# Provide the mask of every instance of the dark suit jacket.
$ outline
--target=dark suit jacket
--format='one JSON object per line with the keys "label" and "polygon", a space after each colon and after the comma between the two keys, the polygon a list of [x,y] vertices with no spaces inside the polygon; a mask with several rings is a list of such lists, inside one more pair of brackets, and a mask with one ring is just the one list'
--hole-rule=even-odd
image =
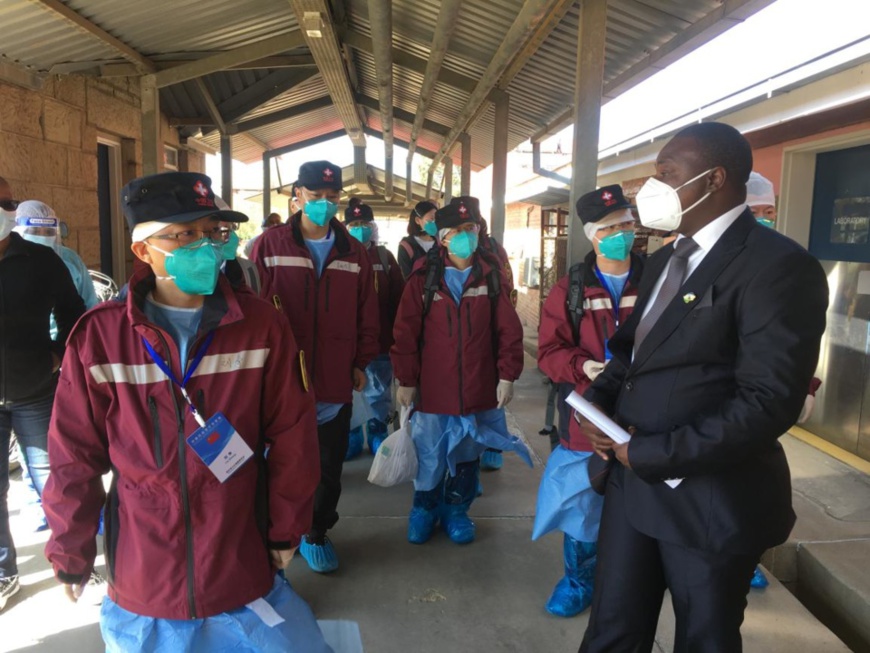
{"label": "dark suit jacket", "polygon": [[[828,297],[827,280],[818,261],[790,239],[757,223],[748,209],[724,233],[655,324],[632,361],[634,333],[655,284],[674,250],[670,245],[649,258],[635,311],[609,343],[614,358],[584,395],[625,425],[638,429],[628,448],[631,470],[615,469],[609,482],[621,486],[631,525],[654,538],[707,551],[756,554],[785,540],[794,524],[788,464],[778,438],[796,422],[817,362]],[[662,479],[686,477],[681,485],[671,490]]]}

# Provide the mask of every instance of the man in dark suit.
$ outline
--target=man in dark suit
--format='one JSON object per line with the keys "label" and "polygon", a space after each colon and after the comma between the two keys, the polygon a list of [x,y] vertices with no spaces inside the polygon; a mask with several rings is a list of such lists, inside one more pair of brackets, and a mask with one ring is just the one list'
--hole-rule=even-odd
{"label": "man in dark suit", "polygon": [[[758,224],[745,204],[745,185],[752,166],[751,147],[738,131],[721,123],[702,123],[683,129],[663,149],[656,160],[656,174],[636,197],[642,224],[678,231],[678,239],[649,258],[635,311],[609,343],[614,358],[584,395],[633,434],[629,444],[617,445],[585,420],[579,420],[602,459],[615,459],[607,482],[599,542],[599,560],[590,621],[580,651],[586,653],[651,651],[665,588],[671,592],[676,619],[675,651],[736,653],[742,650],[740,631],[752,572],[764,550],[785,540],[794,523],[788,463],[777,439],[796,421],[817,361],[828,297],[827,282],[819,263],[795,242]],[[662,481],[684,478],[675,489]]]}

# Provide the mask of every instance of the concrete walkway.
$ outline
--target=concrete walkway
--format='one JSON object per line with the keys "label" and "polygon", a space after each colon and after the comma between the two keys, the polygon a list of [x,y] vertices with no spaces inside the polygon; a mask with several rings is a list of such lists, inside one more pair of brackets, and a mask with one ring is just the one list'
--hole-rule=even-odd
{"label": "concrete walkway", "polygon": [[[386,489],[366,483],[371,457],[366,455],[346,465],[340,522],[331,534],[341,562],[340,571],[328,576],[314,575],[300,558],[293,562],[288,575],[295,589],[309,601],[318,618],[358,621],[367,653],[430,653],[486,651],[547,652],[576,651],[585,630],[588,613],[567,621],[549,616],[542,607],[561,572],[561,538],[552,534],[533,544],[530,537],[537,488],[549,449],[547,439],[536,435],[542,424],[546,387],[531,358],[526,357],[526,372],[517,384],[509,421],[518,433],[524,434],[540,462],[531,470],[514,456],[506,456],[504,469],[481,475],[485,494],[475,502],[471,513],[478,525],[477,541],[465,547],[453,545],[442,532],[422,547],[406,543],[405,537],[412,490],[410,485]],[[23,533],[15,510],[13,524],[22,562],[22,591],[0,615],[0,651],[24,650],[51,653],[75,653],[101,650],[97,608],[66,603],[41,554],[45,536]],[[744,628],[744,650],[750,653],[836,652],[849,650],[802,606],[789,591],[773,579],[769,589],[751,592]],[[660,623],[657,651],[664,652],[672,649],[673,618],[667,602]],[[13,509],[21,498],[21,486],[17,481],[9,504]]]}

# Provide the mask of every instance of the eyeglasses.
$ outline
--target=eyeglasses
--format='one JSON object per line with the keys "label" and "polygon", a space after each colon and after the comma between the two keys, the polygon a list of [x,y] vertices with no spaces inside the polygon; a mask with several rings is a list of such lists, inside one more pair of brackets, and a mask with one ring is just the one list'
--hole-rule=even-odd
{"label": "eyeglasses", "polygon": [[596,230],[596,236],[609,235],[621,231],[631,231],[635,230],[636,224],[632,221],[630,221],[619,223],[605,227],[602,227]]}
{"label": "eyeglasses", "polygon": [[3,210],[11,212],[16,210],[19,206],[20,202],[16,200],[0,200],[0,206]]}
{"label": "eyeglasses", "polygon": [[219,226],[208,230],[191,229],[168,234],[155,235],[150,237],[154,239],[177,242],[181,246],[189,245],[202,239],[206,239],[210,240],[214,243],[224,243],[229,240],[229,236],[233,229],[229,227],[223,227]]}

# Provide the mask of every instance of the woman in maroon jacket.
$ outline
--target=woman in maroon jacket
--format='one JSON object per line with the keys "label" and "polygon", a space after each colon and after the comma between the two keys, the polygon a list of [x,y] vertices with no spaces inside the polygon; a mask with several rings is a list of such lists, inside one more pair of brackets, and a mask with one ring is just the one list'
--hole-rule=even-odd
{"label": "woman in maroon jacket", "polygon": [[464,203],[439,208],[435,216],[441,247],[430,252],[424,265],[418,265],[407,282],[398,311],[391,354],[394,371],[400,383],[397,399],[404,407],[415,403],[418,410],[411,419],[412,436],[417,450],[419,466],[408,532],[409,542],[421,544],[429,540],[439,519],[451,540],[460,544],[472,542],[476,528],[467,513],[476,491],[480,455],[487,446],[516,451],[532,465],[527,449],[518,439],[508,434],[503,408],[512,398],[514,381],[519,377],[523,367],[522,326],[502,283],[500,268],[478,250],[479,221]]}
{"label": "woman in maroon jacket", "polygon": [[[369,448],[374,455],[386,436],[391,407],[392,367],[388,355],[393,342],[393,325],[404,286],[404,280],[396,260],[384,246],[377,244],[378,238],[377,226],[371,207],[363,203],[357,198],[352,198],[345,212],[344,223],[352,237],[360,241],[366,249],[371,264],[374,289],[377,295],[380,314],[380,350],[378,355],[365,369],[368,382],[362,393],[369,408],[371,417],[366,424]],[[363,446],[363,429],[361,424],[350,431],[346,460],[353,458],[361,453]]]}
{"label": "woman in maroon jacket", "polygon": [[[575,266],[551,291],[543,306],[539,336],[538,366],[553,382],[570,384],[581,394],[604,368],[610,357],[606,344],[617,328],[633,311],[643,266],[640,258],[631,252],[636,227],[630,206],[619,185],[610,185],[584,195],[577,201],[577,212],[593,248],[579,268]],[[563,439],[551,454],[540,485],[533,540],[555,529],[565,532],[563,550],[565,575],[558,583],[546,605],[547,611],[557,616],[571,617],[585,610],[592,598],[598,531],[603,500],[590,486],[588,467],[593,448],[576,421],[571,418],[568,441]],[[572,307],[570,297],[578,292],[583,301]]]}
{"label": "woman in maroon jacket", "polygon": [[410,212],[407,230],[408,235],[401,240],[398,252],[398,262],[403,278],[408,280],[417,261],[425,257],[428,251],[436,244],[437,228],[434,218],[437,206],[429,201],[420,201]]}

